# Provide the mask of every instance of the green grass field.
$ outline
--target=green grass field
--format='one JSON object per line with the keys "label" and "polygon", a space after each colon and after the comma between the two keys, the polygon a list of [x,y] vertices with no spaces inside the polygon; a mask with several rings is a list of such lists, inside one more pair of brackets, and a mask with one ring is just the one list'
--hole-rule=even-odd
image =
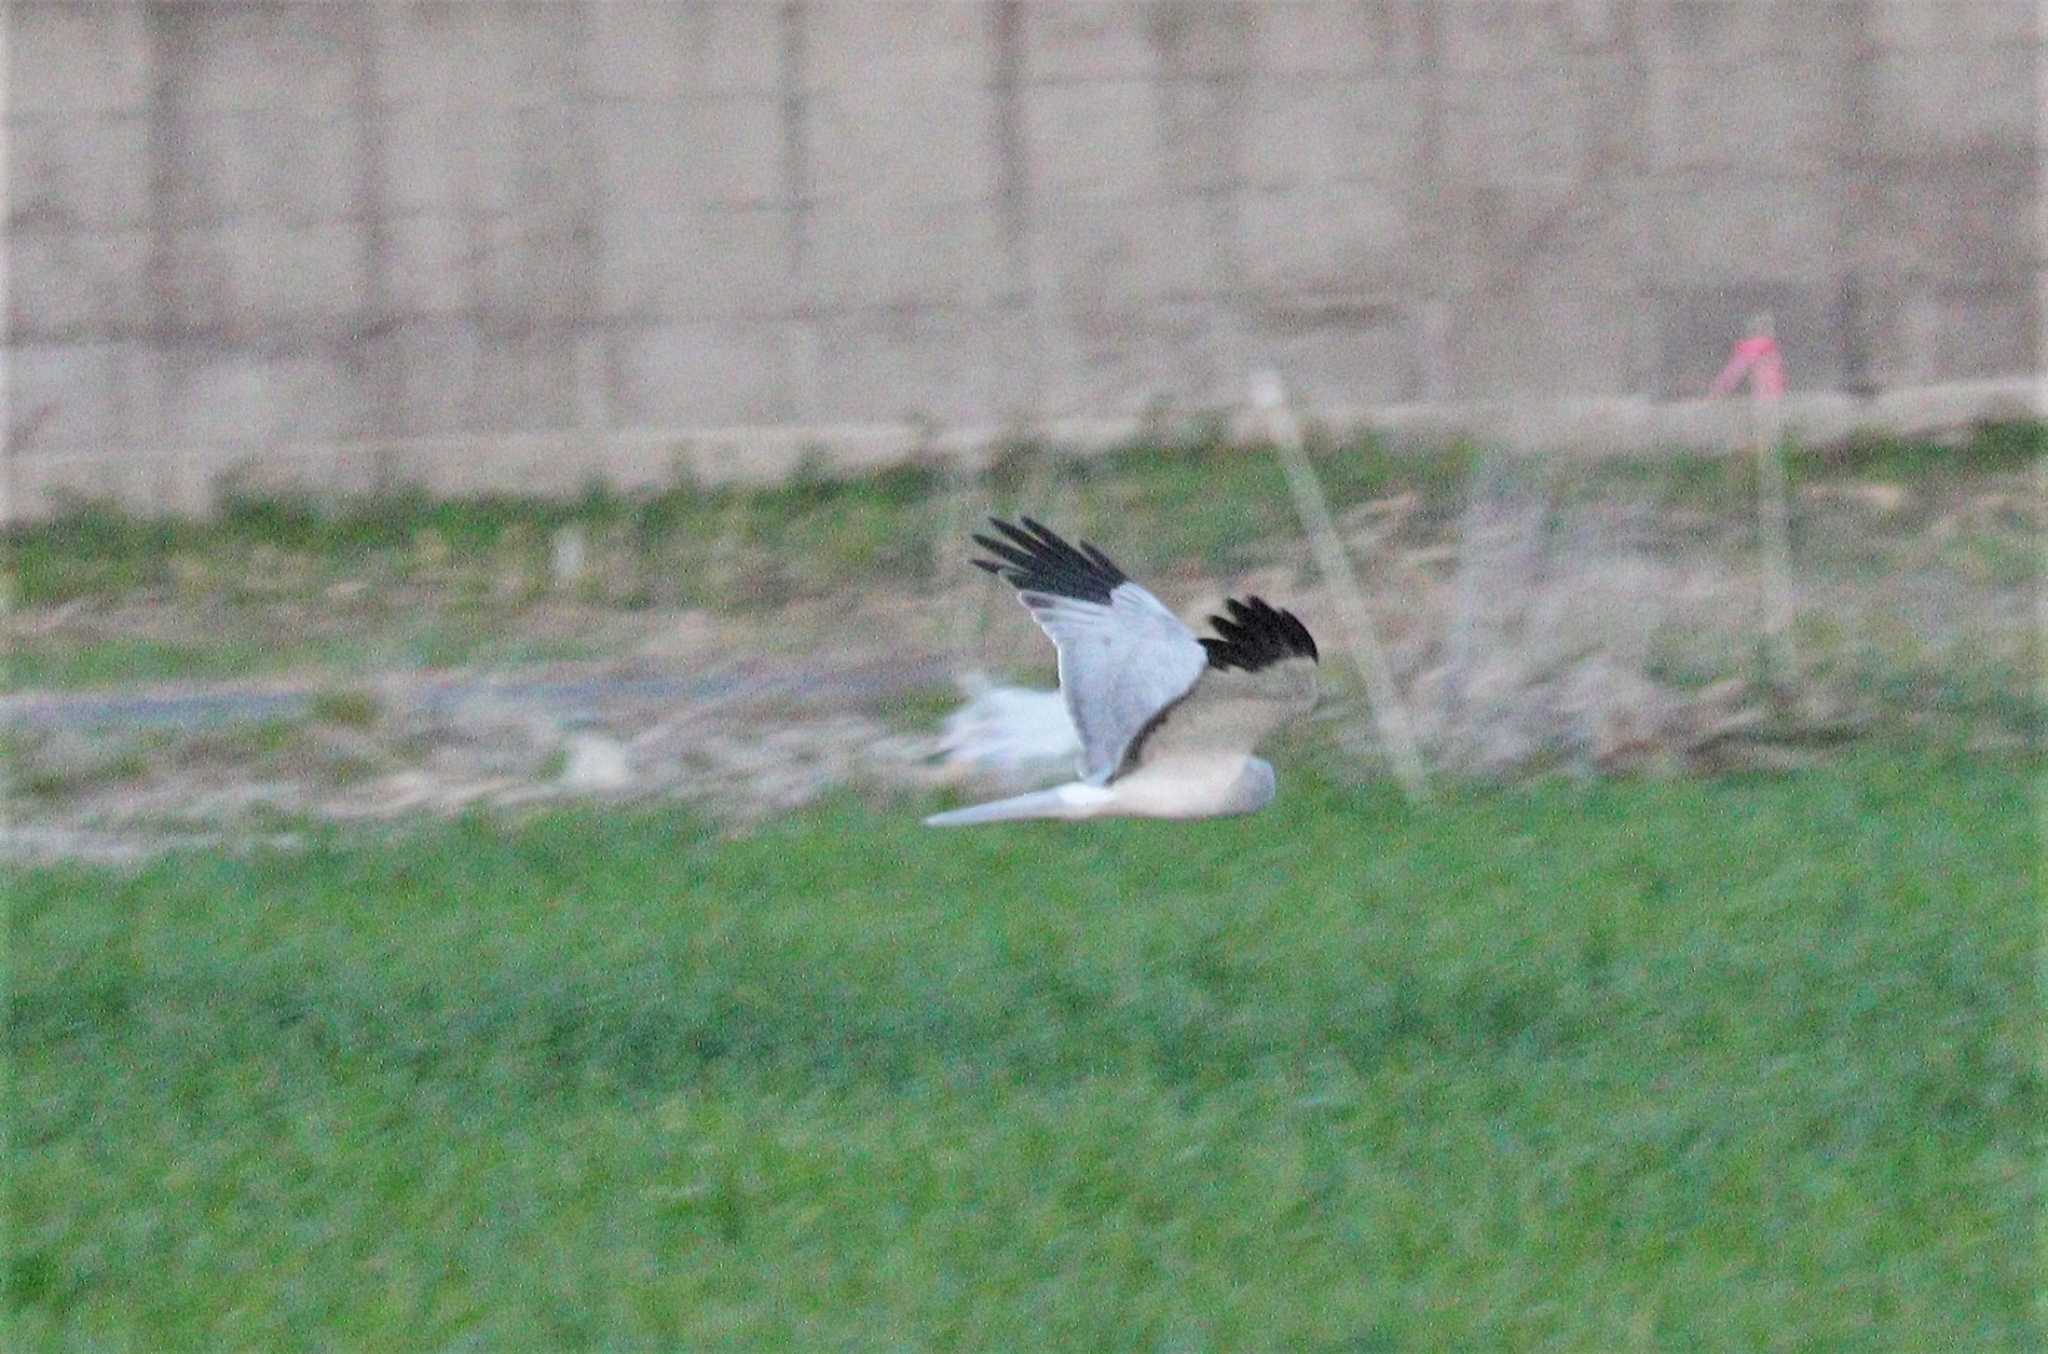
{"label": "green grass field", "polygon": [[1232,823],[925,832],[914,805],[839,800],[737,842],[660,811],[434,825],[397,838],[321,837],[299,854],[174,856],[129,876],[67,867],[10,878],[8,1349],[495,1349],[2036,1350],[2041,1089],[2035,764],[1876,748],[1800,776],[1462,791],[1427,812],[1312,769],[1290,768],[1272,811]]}

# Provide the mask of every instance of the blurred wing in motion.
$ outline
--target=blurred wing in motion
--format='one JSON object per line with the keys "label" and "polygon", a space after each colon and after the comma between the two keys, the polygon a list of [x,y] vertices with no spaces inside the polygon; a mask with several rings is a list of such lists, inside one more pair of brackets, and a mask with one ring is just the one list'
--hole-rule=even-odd
{"label": "blurred wing in motion", "polygon": [[1063,772],[1072,766],[1082,747],[1059,691],[1042,691],[994,685],[976,675],[968,683],[969,700],[946,719],[938,750],[948,763],[1015,774],[1056,766]]}
{"label": "blurred wing in motion", "polygon": [[1210,616],[1217,637],[1200,639],[1209,666],[1191,693],[1164,711],[1133,748],[1132,760],[1141,767],[1159,766],[1179,759],[1248,754],[1282,725],[1310,711],[1317,700],[1316,668],[1320,658],[1315,641],[1298,617],[1255,596],[1226,602],[1227,616]]}
{"label": "blurred wing in motion", "polygon": [[1133,745],[1161,712],[1190,692],[1212,660],[1203,643],[1147,590],[1132,582],[1104,553],[1084,541],[1078,549],[1027,516],[1020,527],[992,518],[1001,539],[978,535],[973,539],[996,558],[974,563],[1018,588],[1020,600],[1057,646],[1061,692],[1081,743],[1080,774],[1085,784],[1104,785],[1123,767]]}

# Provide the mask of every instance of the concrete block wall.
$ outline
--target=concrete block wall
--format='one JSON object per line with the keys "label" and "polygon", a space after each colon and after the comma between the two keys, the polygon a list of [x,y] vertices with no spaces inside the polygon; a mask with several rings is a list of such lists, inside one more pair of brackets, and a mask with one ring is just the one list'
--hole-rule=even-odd
{"label": "concrete block wall", "polygon": [[1082,440],[1121,437],[1145,419],[1236,404],[1252,365],[1276,364],[1311,407],[1337,418],[1560,445],[1727,434],[1737,412],[1693,406],[1748,314],[1771,310],[1788,354],[1795,414],[1821,430],[2038,409],[2044,326],[2043,29],[2035,0],[5,0],[6,515],[45,513],[67,493],[110,494],[141,505],[202,509],[223,472],[336,489],[407,478],[447,489],[569,489],[593,472],[639,484],[673,473],[772,476],[810,443],[850,464],[1032,428]]}

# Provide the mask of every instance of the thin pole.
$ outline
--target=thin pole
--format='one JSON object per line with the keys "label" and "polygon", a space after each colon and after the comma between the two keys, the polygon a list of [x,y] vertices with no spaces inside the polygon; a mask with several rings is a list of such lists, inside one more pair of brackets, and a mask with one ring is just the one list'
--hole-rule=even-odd
{"label": "thin pole", "polygon": [[[1773,687],[1788,694],[1796,684],[1798,672],[1793,627],[1795,609],[1790,556],[1789,523],[1789,491],[1782,436],[1782,378],[1776,365],[1764,371],[1753,367],[1749,374],[1753,426],[1758,464],[1759,538],[1763,560],[1764,630],[1771,658]],[[1774,317],[1765,313],[1754,318],[1752,336],[1774,342]]]}
{"label": "thin pole", "polygon": [[1306,451],[1300,424],[1288,401],[1284,385],[1275,371],[1256,372],[1252,381],[1252,399],[1264,417],[1320,570],[1336,593],[1343,616],[1343,638],[1347,652],[1365,684],[1378,731],[1400,783],[1411,804],[1428,799],[1427,777],[1412,727],[1364,595]]}
{"label": "thin pole", "polygon": [[986,644],[989,615],[987,590],[973,586],[974,571],[968,568],[967,538],[977,529],[988,506],[987,452],[980,448],[954,460],[944,469],[941,492],[937,495],[933,580],[940,593],[934,612],[938,616],[944,644],[950,649],[956,682],[979,682],[987,662]]}

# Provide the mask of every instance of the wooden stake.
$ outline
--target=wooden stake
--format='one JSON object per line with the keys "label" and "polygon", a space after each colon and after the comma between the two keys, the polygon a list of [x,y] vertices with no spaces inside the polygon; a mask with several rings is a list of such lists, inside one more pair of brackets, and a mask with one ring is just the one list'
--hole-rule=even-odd
{"label": "wooden stake", "polygon": [[1363,593],[1305,449],[1302,432],[1278,374],[1269,370],[1256,373],[1252,381],[1252,399],[1263,415],[1321,571],[1332,587],[1343,611],[1343,639],[1349,655],[1364,682],[1378,730],[1399,781],[1411,804],[1428,799],[1427,778],[1413,729]]}

